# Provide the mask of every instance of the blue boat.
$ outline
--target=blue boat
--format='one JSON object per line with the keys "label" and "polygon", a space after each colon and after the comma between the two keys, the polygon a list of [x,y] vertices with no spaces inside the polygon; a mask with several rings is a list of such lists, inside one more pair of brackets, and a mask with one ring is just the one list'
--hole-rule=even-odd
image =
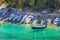
{"label": "blue boat", "polygon": [[43,29],[47,27],[48,26],[45,25],[41,26],[32,26],[32,29]]}

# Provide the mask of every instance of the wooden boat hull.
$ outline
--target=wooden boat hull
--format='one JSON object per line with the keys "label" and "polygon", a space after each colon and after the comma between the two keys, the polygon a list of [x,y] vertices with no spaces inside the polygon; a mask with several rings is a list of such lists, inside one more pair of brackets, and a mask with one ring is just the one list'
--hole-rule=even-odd
{"label": "wooden boat hull", "polygon": [[36,27],[32,26],[32,29],[42,29],[46,28],[46,26],[42,26]]}

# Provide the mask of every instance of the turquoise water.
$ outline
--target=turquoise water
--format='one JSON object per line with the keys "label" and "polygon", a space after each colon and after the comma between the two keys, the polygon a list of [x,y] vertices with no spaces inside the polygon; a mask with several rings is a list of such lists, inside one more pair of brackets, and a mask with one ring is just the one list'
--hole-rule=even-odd
{"label": "turquoise water", "polygon": [[5,23],[6,24],[1,24],[0,27],[0,40],[60,40],[60,27],[50,27],[49,29],[49,27],[45,29],[41,30],[42,29],[38,30],[34,30],[30,27],[33,25],[29,24],[17,24]]}

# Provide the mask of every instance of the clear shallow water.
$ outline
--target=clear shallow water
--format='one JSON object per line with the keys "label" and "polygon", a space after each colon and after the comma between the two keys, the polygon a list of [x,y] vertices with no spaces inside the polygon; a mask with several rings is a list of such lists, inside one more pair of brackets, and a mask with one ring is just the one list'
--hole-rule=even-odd
{"label": "clear shallow water", "polygon": [[14,24],[6,23],[1,25],[0,26],[0,40],[59,40],[60,38],[60,27],[52,27],[41,30],[34,30],[30,27],[33,25],[29,24]]}

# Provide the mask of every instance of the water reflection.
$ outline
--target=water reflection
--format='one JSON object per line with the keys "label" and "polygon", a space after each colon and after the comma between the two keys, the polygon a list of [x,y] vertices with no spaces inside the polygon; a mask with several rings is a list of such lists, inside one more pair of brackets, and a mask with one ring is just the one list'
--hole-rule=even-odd
{"label": "water reflection", "polygon": [[44,29],[33,29],[33,32],[40,32],[46,30]]}

